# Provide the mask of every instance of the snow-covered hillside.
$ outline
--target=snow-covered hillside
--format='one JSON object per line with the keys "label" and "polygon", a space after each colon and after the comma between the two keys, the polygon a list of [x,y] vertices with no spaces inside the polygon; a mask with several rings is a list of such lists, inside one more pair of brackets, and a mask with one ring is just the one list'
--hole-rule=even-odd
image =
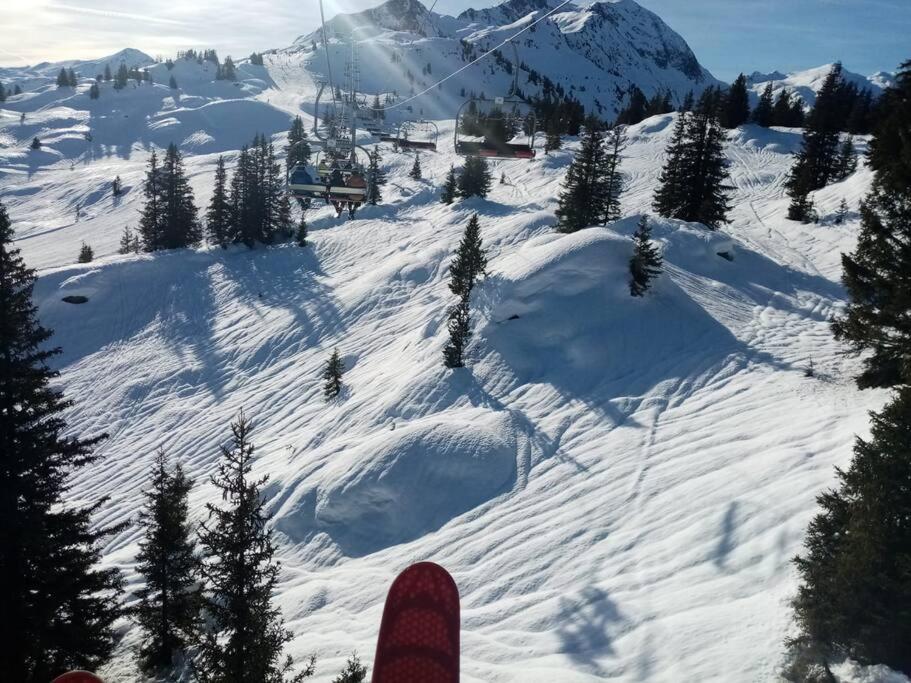
{"label": "snow-covered hillside", "polygon": [[[833,466],[848,463],[854,434],[867,432],[867,410],[881,406],[884,393],[856,391],[851,378],[859,366],[831,337],[828,320],[843,302],[839,255],[855,244],[858,203],[871,181],[867,168],[813,195],[823,222],[807,226],[785,220],[784,180],[801,132],[746,126],[728,134],[733,190],[731,224],[717,234],[693,224],[653,219],[667,270],[646,299],[630,298],[625,280],[635,222],[649,207],[675,115],[650,118],[629,130],[623,221],[562,236],[552,230],[558,189],[578,142],[532,161],[496,162],[489,199],[440,204],[441,181],[454,163],[451,115],[440,119],[440,152],[422,155],[423,181],[407,177],[414,157],[381,148],[389,177],[382,206],[362,208],[354,220],[338,220],[327,206],[310,212],[311,244],[116,255],[120,232],[138,219],[140,184],[151,149],[177,141],[183,150],[198,205],[208,203],[219,153],[232,165],[239,147],[263,131],[281,145],[292,114],[313,111],[315,56],[303,48],[266,55],[265,67],[240,64],[238,84],[213,81],[195,61],[176,64],[177,93],[167,87],[167,66],[153,66],[155,82],[89,99],[85,80],[75,92],[48,84],[9,99],[0,110],[0,198],[9,208],[25,259],[41,271],[35,292],[43,323],[56,331],[62,389],[75,403],[67,415],[74,434],[110,433],[99,462],[76,475],[71,493],[74,502],[110,496],[101,521],[135,519],[156,448],[165,447],[198,481],[191,498],[194,520],[219,496],[209,482],[232,418],[242,407],[255,422],[256,472],[271,476],[266,491],[284,568],[276,600],[295,634],[291,654],[319,656],[317,681],[328,683],[353,649],[371,660],[386,588],[400,570],[415,560],[435,560],[451,570],[462,595],[463,680],[468,682],[773,681],[789,624],[788,600],[797,586],[790,559],[799,549],[819,492],[834,482]],[[490,270],[475,293],[470,368],[452,372],[442,366],[449,261],[469,217],[478,212]],[[320,370],[336,346],[345,359],[347,392],[333,405],[322,401]],[[134,590],[138,527],[109,540],[104,559],[123,568]],[[105,674],[114,681],[137,680],[131,657],[140,635],[124,621],[124,642]],[[829,220],[843,197],[853,210],[844,226]],[[96,249],[94,263],[74,264],[82,240]],[[114,200],[108,188],[118,174],[127,193]],[[67,294],[89,297],[83,306],[62,302]],[[430,54],[432,35],[413,44]],[[33,135],[45,142],[41,150],[27,149]],[[845,680],[862,676],[846,665]]]}
{"label": "snow-covered hillside", "polygon": [[[519,87],[528,97],[542,93],[542,79],[529,78],[532,72],[545,76],[603,118],[612,119],[623,105],[633,84],[650,96],[667,89],[679,103],[691,89],[698,92],[719,82],[701,65],[685,41],[657,16],[631,0],[609,0],[582,7],[569,3],[519,37],[516,44],[521,65]],[[556,0],[510,0],[491,9],[465,11],[456,18],[429,12],[418,0],[390,0],[379,7],[354,14],[342,14],[329,21],[327,27],[334,64],[345,64],[352,34],[359,44],[361,90],[368,93],[396,91],[400,96],[418,92],[435,83],[434,75],[449,74],[562,4]],[[413,102],[413,109],[434,118],[452,116],[453,108],[465,98],[462,92],[504,96],[513,80],[505,65],[486,59]],[[299,38],[292,47],[278,54],[292,54],[310,51],[321,42],[319,31]],[[322,50],[305,62],[308,69],[322,77],[327,76]],[[512,63],[512,51],[504,46],[501,57]]]}
{"label": "snow-covered hillside", "polygon": [[[755,72],[748,76],[748,86],[755,102],[770,82],[773,86],[773,92],[776,97],[782,90],[786,90],[800,98],[807,107],[811,107],[815,104],[816,96],[833,65],[828,64],[817,67],[785,74],[779,72],[765,73]],[[869,89],[875,97],[879,97],[887,87],[892,84],[893,75],[886,72],[878,72],[870,76],[864,76],[844,69],[842,75],[845,82],[855,85],[859,91]]]}

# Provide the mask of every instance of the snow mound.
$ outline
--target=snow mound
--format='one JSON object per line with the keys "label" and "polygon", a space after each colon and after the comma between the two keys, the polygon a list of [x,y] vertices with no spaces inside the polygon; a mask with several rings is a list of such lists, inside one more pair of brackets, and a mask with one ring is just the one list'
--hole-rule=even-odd
{"label": "snow mound", "polygon": [[831,667],[834,674],[839,683],[911,683],[911,679],[904,675],[890,669],[884,665],[864,666],[851,660],[847,660]]}
{"label": "snow mound", "polygon": [[362,556],[388,546],[409,541],[440,528],[450,520],[510,489],[516,480],[516,451],[508,414],[478,411],[466,418],[451,420],[429,419],[378,433],[336,457],[315,493],[307,490],[302,499],[316,500],[311,512],[301,505],[291,506],[292,511],[279,515],[276,528],[293,538],[312,531],[325,532],[348,556]]}

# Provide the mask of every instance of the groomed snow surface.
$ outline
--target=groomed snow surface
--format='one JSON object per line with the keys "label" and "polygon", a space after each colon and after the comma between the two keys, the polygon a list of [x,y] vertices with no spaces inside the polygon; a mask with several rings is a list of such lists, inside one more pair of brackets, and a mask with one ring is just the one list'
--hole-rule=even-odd
{"label": "groomed snow surface", "polygon": [[[719,234],[682,222],[653,219],[654,237],[664,253],[666,272],[643,300],[628,296],[627,267],[637,215],[648,211],[674,115],[652,118],[629,130],[623,221],[565,236],[552,232],[556,195],[578,141],[535,161],[497,162],[491,196],[443,206],[438,187],[455,158],[446,120],[439,153],[421,155],[425,181],[407,178],[413,157],[383,150],[389,177],[382,206],[364,208],[353,221],[338,219],[325,207],[310,212],[311,243],[120,256],[115,253],[123,226],[137,224],[142,176],[151,147],[183,140],[198,205],[209,201],[217,152],[234,153],[257,130],[279,135],[310,85],[269,68],[248,77],[282,87],[228,95],[213,83],[178,103],[163,85],[58,102],[48,88],[32,109],[24,95],[5,103],[0,161],[3,191],[26,260],[42,270],[35,292],[43,323],[56,331],[62,388],[76,403],[67,416],[74,434],[110,433],[99,462],[73,477],[73,503],[111,496],[98,521],[135,520],[156,448],[166,448],[198,481],[190,500],[195,521],[220,497],[209,483],[231,420],[242,407],[255,422],[256,472],[271,476],[266,488],[283,570],[276,598],[295,637],[288,650],[297,658],[318,655],[318,681],[329,682],[354,649],[371,661],[386,589],[399,570],[420,559],[439,562],[453,574],[462,596],[463,681],[774,681],[797,582],[790,560],[798,551],[818,493],[835,482],[833,466],[849,463],[854,434],[867,434],[867,411],[883,405],[885,393],[856,391],[851,379],[859,367],[832,339],[827,321],[844,302],[838,254],[854,247],[858,203],[871,179],[866,168],[815,195],[823,223],[807,226],[786,221],[783,181],[800,132],[746,127],[728,136],[734,194],[731,224]],[[478,212],[490,270],[475,292],[470,367],[456,372],[442,366],[449,260],[471,213]],[[132,590],[139,584],[133,563],[142,530],[135,524],[107,544],[104,561],[123,567]],[[346,389],[340,401],[324,403],[319,371],[335,346],[344,357]],[[130,657],[141,636],[125,621],[123,647],[103,673],[112,681],[138,680]],[[838,670],[845,680],[894,680],[847,665]],[[96,262],[73,264],[82,240],[95,247]],[[845,226],[830,219],[843,196],[853,209]],[[119,173],[128,192],[112,201],[107,184]],[[49,142],[41,153],[21,151],[36,133]],[[96,148],[86,150],[81,131],[90,117]],[[66,294],[89,297],[83,306],[61,302]]]}

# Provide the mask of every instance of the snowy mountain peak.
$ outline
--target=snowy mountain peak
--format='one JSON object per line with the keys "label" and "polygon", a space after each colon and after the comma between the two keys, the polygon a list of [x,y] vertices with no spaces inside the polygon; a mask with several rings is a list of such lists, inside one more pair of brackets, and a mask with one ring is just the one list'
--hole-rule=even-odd
{"label": "snowy mountain peak", "polygon": [[[815,103],[816,95],[834,65],[829,63],[820,66],[804,70],[783,74],[777,71],[766,74],[755,72],[748,77],[748,81],[751,91],[758,97],[765,88],[771,83],[775,94],[786,89],[800,98],[808,108]],[[845,81],[853,84],[860,90],[869,89],[875,96],[879,96],[892,82],[892,75],[887,72],[880,72],[869,77],[848,70],[843,68],[842,76]]]}

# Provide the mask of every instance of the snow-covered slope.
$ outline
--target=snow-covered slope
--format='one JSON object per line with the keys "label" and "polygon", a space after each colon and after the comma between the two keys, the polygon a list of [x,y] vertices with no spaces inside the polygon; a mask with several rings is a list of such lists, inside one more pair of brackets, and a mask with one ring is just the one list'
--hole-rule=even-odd
{"label": "snow-covered slope", "polygon": [[[718,82],[700,64],[686,42],[657,16],[631,0],[611,0],[584,6],[568,4],[516,40],[521,65],[519,87],[527,96],[538,95],[542,89],[542,75],[605,118],[612,119],[622,105],[632,85],[636,85],[648,95],[668,89],[679,102],[689,90],[699,91]],[[429,12],[418,0],[390,0],[379,7],[354,14],[340,14],[327,23],[333,64],[345,64],[352,34],[359,43],[361,90],[368,93],[392,93],[407,95],[433,85],[436,76],[450,73],[562,4],[556,0],[511,0],[490,9],[465,11],[456,18]],[[505,64],[487,59],[414,101],[413,108],[435,118],[452,115],[453,108],[464,100],[463,92],[484,93],[489,96],[506,94],[512,80]],[[319,31],[299,38],[284,54],[311,52],[314,44],[321,44]],[[321,49],[304,63],[312,73],[327,77],[325,62]],[[502,49],[503,60],[514,60],[510,49]]]}
{"label": "snow-covered slope", "polygon": [[[767,86],[771,81],[775,96],[785,89],[799,97],[809,108],[815,103],[816,95],[833,65],[827,64],[822,66],[786,74],[775,72],[764,74],[756,71],[748,77],[748,86],[756,101]],[[843,69],[843,78],[845,82],[854,84],[859,90],[869,89],[875,97],[881,95],[884,90],[892,84],[893,75],[886,72],[878,72],[868,77]]]}

